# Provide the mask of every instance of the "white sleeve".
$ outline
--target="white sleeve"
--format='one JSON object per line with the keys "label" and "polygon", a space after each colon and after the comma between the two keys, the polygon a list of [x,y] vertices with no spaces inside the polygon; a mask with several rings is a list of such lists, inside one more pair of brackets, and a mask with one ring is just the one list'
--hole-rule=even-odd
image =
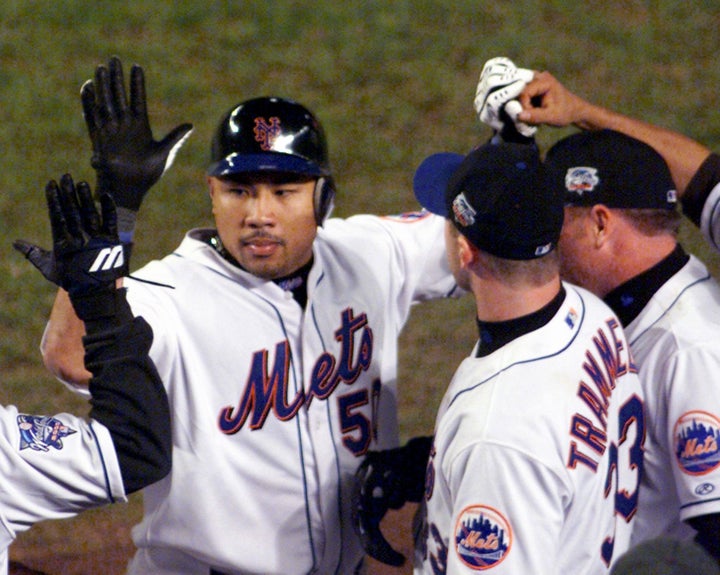
{"label": "white sleeve", "polygon": [[424,211],[381,217],[362,215],[350,217],[347,222],[358,222],[367,227],[368,235],[373,234],[372,226],[377,229],[378,224],[388,235],[392,244],[397,277],[403,278],[404,296],[414,303],[432,299],[462,295],[450,270],[446,254],[444,232],[446,219]]}
{"label": "white sleeve", "polygon": [[717,485],[720,481],[720,468],[716,438],[717,431],[720,426],[720,388],[715,381],[720,368],[720,351],[717,347],[717,342],[708,341],[706,345],[694,346],[674,354],[663,368],[666,373],[665,379],[672,382],[665,392],[663,400],[667,402],[668,419],[657,423],[665,432],[665,451],[671,458],[680,509],[680,519],[686,520],[696,516],[720,513],[720,501],[717,496],[707,492],[707,485]]}
{"label": "white sleeve", "polygon": [[13,406],[0,406],[0,521],[5,529],[0,529],[0,541],[14,538],[18,532],[27,529],[38,521],[68,517],[86,509],[118,501],[126,501],[119,464],[109,431],[98,422],[85,420],[66,413],[48,416],[22,414]]}
{"label": "white sleeve", "polygon": [[[474,573],[488,561],[493,562],[492,572],[499,575],[520,573],[549,574],[556,572],[561,545],[560,536],[564,518],[562,511],[565,507],[563,497],[567,497],[567,488],[550,469],[517,450],[493,444],[482,443],[465,450],[455,458],[448,476],[450,491],[455,494],[452,504],[453,533],[448,533],[447,574]],[[485,534],[485,550],[495,547],[495,554],[490,553],[479,559],[473,554],[479,544],[471,535]],[[465,541],[462,535],[463,531],[471,534]]]}
{"label": "white sleeve", "polygon": [[710,243],[714,249],[720,251],[720,182],[712,189],[703,206],[700,224],[700,228],[704,236]]}

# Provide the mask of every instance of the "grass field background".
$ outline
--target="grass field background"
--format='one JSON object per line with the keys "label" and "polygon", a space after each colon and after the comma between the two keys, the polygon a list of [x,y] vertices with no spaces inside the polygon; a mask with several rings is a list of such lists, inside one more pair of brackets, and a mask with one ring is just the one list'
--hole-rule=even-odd
{"label": "grass field background", "polygon": [[[0,400],[33,412],[83,411],[87,408],[42,369],[38,346],[55,291],[11,246],[12,240],[23,237],[49,247],[50,237],[42,190],[47,180],[68,171],[77,179],[94,180],[89,164],[90,148],[81,114],[79,88],[99,64],[118,54],[127,68],[134,62],[145,67],[151,120],[157,139],[181,122],[191,121],[196,129],[173,166],[142,206],[132,268],[175,248],[186,229],[212,223],[203,176],[212,130],[222,114],[240,99],[269,94],[296,98],[315,111],[326,127],[339,194],[335,215],[344,216],[359,212],[392,213],[416,208],[410,187],[415,166],[429,153],[441,150],[464,152],[491,134],[475,120],[472,102],[479,73],[486,59],[504,54],[523,67],[550,70],[570,88],[596,102],[683,132],[720,151],[720,60],[717,56],[718,3],[697,0],[593,1],[379,1],[154,1],[4,0],[0,12]],[[431,432],[435,409],[453,369],[472,346],[475,328],[469,299],[429,304],[416,310],[404,334],[400,373],[402,430],[404,437]],[[92,512],[75,519],[36,525],[12,547],[12,556],[52,574],[119,573],[131,549],[127,530],[140,516],[140,498],[133,497],[130,504]],[[718,273],[720,258],[708,249],[691,226],[684,226],[683,241]],[[570,131],[544,128],[537,137],[543,149]]]}

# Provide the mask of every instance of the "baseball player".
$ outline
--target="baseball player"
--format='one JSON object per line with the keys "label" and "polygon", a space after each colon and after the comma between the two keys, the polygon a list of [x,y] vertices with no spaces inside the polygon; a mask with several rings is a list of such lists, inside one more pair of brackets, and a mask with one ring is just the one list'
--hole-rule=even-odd
{"label": "baseball player", "polygon": [[20,532],[43,520],[65,518],[87,509],[127,499],[127,495],[161,479],[168,473],[171,461],[170,417],[167,396],[148,354],[152,341],[152,331],[145,321],[132,315],[123,290],[115,289],[115,280],[122,275],[123,259],[108,257],[122,252],[115,226],[115,209],[108,195],[102,198],[102,221],[94,205],[89,187],[84,183],[75,184],[67,174],[59,182],[49,181],[46,190],[54,247],[51,252],[19,239],[14,245],[47,277],[68,291],[74,308],[87,327],[85,362],[92,375],[89,383],[93,398],[89,422],[66,412],[51,416],[26,414],[13,406],[0,406],[0,572],[8,573],[8,547]]}
{"label": "baseball player", "polygon": [[[684,538],[695,537],[716,559],[720,559],[720,505],[714,487],[720,479],[720,452],[713,438],[720,429],[720,388],[715,382],[720,369],[720,351],[716,344],[720,335],[720,288],[701,261],[685,252],[677,240],[679,221],[675,185],[668,167],[660,154],[644,142],[616,131],[593,129],[565,138],[550,148],[546,160],[550,185],[565,193],[566,215],[560,248],[563,275],[604,299],[620,316],[639,368],[648,410],[645,474],[632,543],[663,535]],[[544,95],[535,105],[540,110],[570,110],[566,115],[574,115],[585,106],[559,88],[554,78],[541,77],[542,90],[528,85],[529,94]]]}
{"label": "baseball player", "polygon": [[[179,574],[240,573],[354,573],[365,555],[351,524],[350,496],[354,472],[368,450],[396,447],[398,439],[396,412],[397,337],[414,303],[451,294],[457,289],[443,252],[443,219],[418,212],[396,217],[357,216],[343,220],[328,217],[336,194],[322,126],[306,107],[281,97],[247,99],[230,110],[219,123],[213,141],[207,178],[216,228],[191,230],[174,253],[143,267],[124,280],[132,310],[146,318],[155,332],[151,355],[167,388],[173,412],[173,469],[169,477],[144,490],[145,517],[132,534],[138,548],[129,573]],[[114,59],[83,89],[85,114],[95,143],[103,140],[113,125],[138,120],[128,109],[144,109],[144,90],[136,90],[126,106],[121,65]],[[79,373],[62,346],[77,342],[77,324],[59,294],[44,343],[45,362],[61,377]],[[115,164],[99,159],[103,152],[94,146],[99,181],[126,177],[122,171],[108,178],[99,176]],[[131,211],[139,205],[139,197],[123,198],[121,183],[116,202]],[[115,154],[124,150],[123,140],[109,136]],[[139,173],[146,162],[143,156],[133,164]],[[135,67],[130,84],[135,86],[141,70]]]}
{"label": "baseball player", "polygon": [[447,218],[445,235],[448,259],[459,285],[475,294],[479,338],[471,354],[457,369],[439,408],[425,482],[425,516],[416,546],[415,573],[468,573],[490,569],[493,573],[592,574],[608,573],[611,565],[628,547],[630,529],[637,506],[638,488],[643,466],[644,417],[642,394],[628,343],[616,315],[592,293],[560,281],[557,246],[563,219],[562,195],[544,186],[537,146],[502,142],[481,146],[466,156],[443,154],[428,157],[415,172],[415,192],[422,205]]}

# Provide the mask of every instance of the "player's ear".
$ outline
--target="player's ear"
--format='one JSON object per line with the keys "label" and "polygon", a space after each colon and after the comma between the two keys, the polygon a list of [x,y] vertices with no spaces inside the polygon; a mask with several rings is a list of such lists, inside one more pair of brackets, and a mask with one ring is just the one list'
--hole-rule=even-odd
{"label": "player's ear", "polygon": [[457,239],[457,246],[461,268],[468,269],[477,261],[478,251],[476,247],[462,234],[458,234]]}
{"label": "player's ear", "polygon": [[592,235],[596,248],[600,248],[608,241],[612,228],[612,212],[608,207],[602,204],[597,204],[591,207],[589,215],[590,221],[592,228]]}

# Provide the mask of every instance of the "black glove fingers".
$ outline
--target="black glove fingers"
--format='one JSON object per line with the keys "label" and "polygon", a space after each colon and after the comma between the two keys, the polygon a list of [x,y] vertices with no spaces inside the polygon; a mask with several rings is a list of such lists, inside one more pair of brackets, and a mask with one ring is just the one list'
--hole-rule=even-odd
{"label": "black glove fingers", "polygon": [[100,214],[95,205],[91,188],[85,181],[75,184],[70,174],[64,174],[59,181],[51,180],[46,183],[45,194],[53,241],[53,250],[49,251],[24,240],[16,240],[12,246],[27,258],[42,274],[45,278],[68,291],[79,315],[83,319],[76,304],[86,301],[86,296],[93,296],[91,305],[109,316],[114,312],[115,291],[116,280],[128,273],[128,250],[120,243],[117,231],[117,217],[112,197],[108,194],[103,195],[100,201],[104,221],[100,221]]}
{"label": "black glove fingers", "polygon": [[111,194],[107,193],[102,193],[99,198],[101,206],[102,220],[102,235],[112,241],[119,241],[118,236],[118,232],[117,213],[115,203]]}
{"label": "black glove fingers", "polygon": [[148,127],[148,131],[150,131],[147,111],[145,83],[143,68],[138,65],[131,66],[130,87],[130,108],[133,115],[143,120]]}
{"label": "black glove fingers", "polygon": [[60,196],[60,190],[56,180],[51,180],[46,184],[45,193],[51,227],[51,232],[54,246],[67,246],[69,241],[64,213]]}
{"label": "black glove fingers", "polygon": [[113,96],[111,88],[110,74],[108,68],[102,65],[96,67],[95,76],[95,84],[97,113],[97,117],[100,124],[110,121],[115,118],[115,111],[113,105]]}
{"label": "black glove fingers", "polygon": [[127,98],[125,90],[124,76],[122,66],[120,59],[116,57],[112,57],[109,62],[110,92],[112,96],[112,107],[111,112],[114,118],[121,118],[125,115],[127,108]]}
{"label": "black glove fingers", "polygon": [[77,183],[76,188],[76,193],[79,209],[80,220],[83,230],[92,238],[97,237],[101,232],[101,227],[100,216],[98,212],[92,196],[92,192],[87,182],[82,181]]}
{"label": "black glove fingers", "polygon": [[80,208],[77,197],[74,182],[70,174],[66,173],[61,177],[58,194],[59,202],[64,218],[68,237],[72,239],[78,248],[83,244],[83,240],[82,222],[80,212]]}
{"label": "black glove fingers", "polygon": [[27,258],[32,265],[36,267],[46,279],[59,286],[59,281],[57,275],[55,261],[53,252],[44,249],[36,245],[24,240],[14,240],[13,247]]}
{"label": "black glove fingers", "polygon": [[32,252],[41,248],[25,240],[18,239],[12,242],[13,248],[19,252],[25,257],[29,259]]}
{"label": "black glove fingers", "polygon": [[98,123],[96,97],[95,88],[92,80],[87,80],[81,88],[81,103],[82,101],[83,114],[90,137],[94,148],[97,139]]}

